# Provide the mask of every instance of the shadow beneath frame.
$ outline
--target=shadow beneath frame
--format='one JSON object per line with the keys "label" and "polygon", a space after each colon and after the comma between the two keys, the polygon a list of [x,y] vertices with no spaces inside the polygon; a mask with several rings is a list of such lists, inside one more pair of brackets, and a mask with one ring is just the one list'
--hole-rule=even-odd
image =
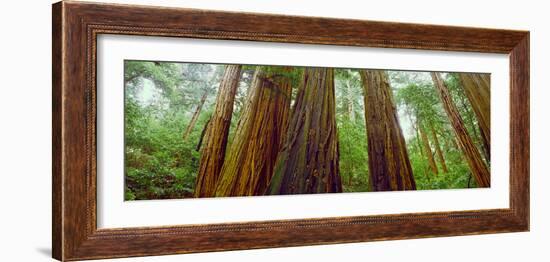
{"label": "shadow beneath frame", "polygon": [[49,258],[53,257],[52,256],[52,252],[51,248],[47,247],[38,247],[40,248],[36,248],[36,251],[41,254],[48,257]]}

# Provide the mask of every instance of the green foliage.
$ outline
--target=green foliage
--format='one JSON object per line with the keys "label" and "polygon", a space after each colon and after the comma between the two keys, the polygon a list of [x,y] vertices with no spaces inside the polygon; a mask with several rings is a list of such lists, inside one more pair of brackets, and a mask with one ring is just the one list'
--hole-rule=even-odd
{"label": "green foliage", "polygon": [[461,152],[454,150],[445,154],[448,168],[448,172],[444,173],[440,172],[437,176],[431,173],[428,163],[422,155],[417,152],[415,152],[409,155],[415,179],[417,186],[417,190],[451,189],[456,188],[471,188],[476,187],[474,179],[470,179],[470,172],[468,167],[462,158]]}
{"label": "green foliage", "polygon": [[273,77],[281,77],[286,79],[290,79],[292,86],[299,86],[301,83],[304,70],[304,68],[302,67],[279,66],[260,66],[262,70],[267,74],[265,75],[270,75]]}
{"label": "green foliage", "polygon": [[368,154],[362,90],[359,74],[356,70],[346,69],[335,69],[336,116],[336,120],[338,129],[339,149],[339,169],[344,192],[366,192],[370,190],[369,185]]}
{"label": "green foliage", "polygon": [[[125,200],[158,199],[192,197],[201,153],[197,148],[203,130],[212,113],[219,83],[224,70],[224,65],[130,61],[125,61],[125,68]],[[477,187],[461,154],[454,144],[454,135],[428,73],[389,71],[400,123],[405,135],[409,156],[418,190]],[[339,148],[339,170],[345,192],[369,192],[368,150],[364,114],[362,82],[356,69],[335,69],[336,118]],[[272,77],[287,77],[291,79],[293,88],[292,99],[301,86],[304,67],[266,66],[251,66],[244,66],[236,97],[227,146],[231,144],[254,72],[259,68]],[[449,171],[436,176],[432,174],[415,132],[419,121],[424,127],[433,126],[438,135]],[[465,98],[457,77],[453,74],[445,74],[447,84],[471,135],[481,147],[481,142],[476,136],[476,123],[471,107]],[[188,127],[193,114],[205,93],[207,97],[196,124],[186,140],[182,138],[184,130]]]}
{"label": "green foliage", "polygon": [[[142,108],[133,106],[135,104],[127,99],[126,136],[125,158],[126,166],[126,200],[188,197],[192,195],[199,159],[199,153],[195,149],[199,134],[198,130],[192,133],[187,141],[182,141],[182,123],[186,123],[190,120],[180,113],[157,116],[151,107]],[[207,121],[203,118],[199,120],[198,126],[203,125]]]}
{"label": "green foliage", "polygon": [[[210,114],[209,109],[203,109],[196,124],[188,139],[184,142],[182,135],[191,118],[190,112],[194,110],[202,94],[196,91],[198,85],[207,86],[211,84],[206,81],[191,81],[189,77],[210,70],[210,75],[215,75],[212,68],[202,68],[202,71],[193,66],[183,67],[179,64],[126,61],[125,75],[134,77],[126,86],[125,109],[125,180],[126,184],[125,199],[130,200],[192,197],[200,153],[195,150],[202,130]],[[162,94],[159,98],[148,100],[146,104],[142,99],[145,80],[150,80],[153,84],[153,90]],[[188,105],[179,101],[185,98],[189,101]],[[164,92],[168,86],[172,92]]]}
{"label": "green foliage", "polygon": [[[127,60],[125,63],[124,78],[125,82],[125,86],[138,86],[143,83],[143,79],[147,79],[153,81],[154,83],[167,97],[172,96],[175,89],[182,81],[180,67],[173,63],[150,62]],[[130,92],[130,95],[135,95],[139,88],[130,88],[126,91]]]}
{"label": "green foliage", "polygon": [[403,106],[408,106],[417,118],[422,119],[428,121],[432,121],[439,120],[442,118],[444,118],[440,109],[439,99],[434,88],[431,85],[411,83],[404,88],[399,89],[396,96],[396,102]]}
{"label": "green foliage", "polygon": [[[454,133],[434,86],[425,73],[413,73],[409,75],[395,71],[391,74],[400,87],[395,91],[396,103],[408,113],[409,121],[415,122],[412,128],[417,129],[419,123],[428,134],[432,126],[439,138],[443,153],[448,169],[448,173],[443,173],[441,163],[437,160],[439,174],[435,175],[431,173],[427,159],[426,152],[422,152],[420,137],[416,135],[407,141],[409,156],[418,190],[476,187],[474,179],[470,178],[470,170],[460,151],[454,144]],[[462,88],[455,74],[445,74],[447,85],[451,91],[456,105],[463,119],[473,120],[471,105],[466,103]],[[465,124],[471,135],[475,135],[474,131],[476,123],[472,121],[466,121]],[[430,145],[435,159],[437,159],[433,137],[430,133]],[[481,147],[479,139],[476,144]]]}
{"label": "green foliage", "polygon": [[365,126],[363,118],[357,121],[353,121],[348,118],[339,116],[337,119],[339,146],[339,165],[340,175],[342,179],[343,188],[345,192],[365,192],[369,191],[368,160],[367,143]]}

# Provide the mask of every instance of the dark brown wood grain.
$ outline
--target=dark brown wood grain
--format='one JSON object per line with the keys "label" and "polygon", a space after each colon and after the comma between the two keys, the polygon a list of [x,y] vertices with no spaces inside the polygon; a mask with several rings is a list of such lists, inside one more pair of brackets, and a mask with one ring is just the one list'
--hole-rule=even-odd
{"label": "dark brown wood grain", "polygon": [[[53,5],[53,43],[52,48],[53,70],[52,112],[53,232],[53,257],[60,260],[73,260],[182,253],[368,241],[523,231],[529,230],[529,32],[519,31],[336,19],[211,11],[187,9],[72,2],[61,2]],[[241,223],[172,226],[145,228],[96,229],[96,97],[96,42],[98,34],[118,34],[258,41],[433,50],[501,53],[510,54],[511,115],[510,154],[510,208],[487,210],[310,219]]]}
{"label": "dark brown wood grain", "polygon": [[52,9],[52,37],[53,41],[52,46],[52,131],[52,193],[52,256],[59,259],[62,255],[62,245],[61,247],[63,215],[62,212],[62,176],[61,164],[62,160],[62,149],[61,134],[62,130],[61,119],[61,106],[62,98],[61,94],[62,84],[62,47],[61,30],[62,26],[61,19],[61,5],[54,5]]}

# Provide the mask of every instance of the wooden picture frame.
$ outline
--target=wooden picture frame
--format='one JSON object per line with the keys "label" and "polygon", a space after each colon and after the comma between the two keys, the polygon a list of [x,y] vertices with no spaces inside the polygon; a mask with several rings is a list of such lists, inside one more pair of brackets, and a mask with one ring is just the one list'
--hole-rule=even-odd
{"label": "wooden picture frame", "polygon": [[[52,84],[53,168],[53,257],[62,261],[230,250],[400,239],[529,231],[529,32],[491,29],[305,17],[212,11],[174,8],[104,4],[65,1],[53,4],[53,79]],[[257,222],[114,229],[97,229],[96,221],[96,42],[98,34],[110,34],[199,38],[373,47],[476,52],[509,54],[510,61],[510,207],[505,209],[344,217]]]}

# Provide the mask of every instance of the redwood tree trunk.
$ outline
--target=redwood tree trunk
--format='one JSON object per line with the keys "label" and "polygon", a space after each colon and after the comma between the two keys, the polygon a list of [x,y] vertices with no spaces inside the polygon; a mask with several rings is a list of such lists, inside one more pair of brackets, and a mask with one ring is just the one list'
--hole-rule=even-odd
{"label": "redwood tree trunk", "polygon": [[429,165],[431,170],[433,174],[437,175],[438,174],[438,170],[429,141],[428,137],[424,129],[421,124],[418,124],[419,131],[421,136],[421,139],[423,144],[424,152],[426,153],[428,160]]}
{"label": "redwood tree trunk", "polygon": [[206,89],[199,102],[185,131],[183,134],[183,140],[186,141],[188,137],[194,128],[194,126],[195,126],[201,111],[207,98],[209,93],[209,89]]}
{"label": "redwood tree trunk", "polygon": [[277,155],[284,142],[290,107],[291,93],[291,85],[289,77],[274,73],[266,73],[259,66],[254,76],[250,91],[244,108],[232,143],[221,171],[216,190],[216,196],[242,196],[263,195],[272,176]]}
{"label": "redwood tree trunk", "polygon": [[434,129],[433,126],[430,126],[431,133],[433,138],[434,144],[436,151],[437,156],[444,174],[448,172],[448,170],[444,156],[443,152],[441,148],[437,134]]}
{"label": "redwood tree trunk", "polygon": [[369,166],[370,186],[373,191],[415,190],[416,186],[407,150],[406,145],[398,119],[394,101],[387,74],[381,70],[361,70],[360,73],[363,85],[364,93],[365,116],[368,142],[368,158]]}
{"label": "redwood tree trunk", "polygon": [[[486,159],[490,159],[490,155],[488,153],[487,147],[485,147],[484,140],[482,133],[482,132],[479,126],[474,120],[476,118],[475,113],[472,114],[466,113],[465,117],[464,122],[466,126],[470,126],[472,130],[471,135],[472,138],[475,144],[476,142],[481,143],[480,149],[486,158]],[[469,103],[468,104],[468,100],[465,96],[464,99],[460,99],[460,103],[462,107],[467,108]]]}
{"label": "redwood tree trunk", "polygon": [[230,124],[233,111],[233,105],[238,86],[241,73],[241,65],[227,65],[222,78],[217,95],[215,108],[207,127],[201,150],[201,155],[198,175],[196,180],[194,197],[210,197],[214,196],[216,183],[224,160]]}
{"label": "redwood tree trunk", "polygon": [[346,80],[346,84],[347,93],[346,102],[347,116],[349,120],[353,122],[355,121],[355,117],[354,104],[353,102],[354,100],[352,88],[353,88],[349,80]]}
{"label": "redwood tree trunk", "polygon": [[418,124],[413,120],[412,115],[409,110],[407,110],[407,114],[409,119],[410,119],[410,124],[414,131],[417,144],[416,146],[419,152],[422,157],[424,156],[424,153],[421,141],[421,136],[420,136]]}
{"label": "redwood tree trunk", "polygon": [[418,149],[420,153],[420,155],[423,157],[424,156],[424,152],[423,147],[421,141],[421,136],[419,131],[417,127],[416,129],[415,127],[416,139],[418,143],[417,142]]}
{"label": "redwood tree trunk", "polygon": [[479,187],[490,187],[490,174],[487,167],[483,161],[479,152],[468,133],[453,101],[447,87],[438,73],[432,72],[431,77],[438,92],[444,108],[450,120],[452,126],[458,139],[459,145],[476,180]]}
{"label": "redwood tree trunk", "polygon": [[[405,113],[406,111],[407,116],[410,121],[411,129],[412,127],[415,133],[416,142],[416,145],[417,149],[422,157],[424,156],[423,148],[422,145],[419,131],[418,126],[417,122],[416,124],[418,118],[417,117],[413,118],[413,113],[411,113],[411,111],[409,107],[409,105],[407,105],[406,108]],[[415,118],[417,120],[415,123]]]}
{"label": "redwood tree trunk", "polygon": [[298,92],[288,129],[285,144],[277,158],[274,174],[266,193],[274,195],[283,194],[300,194],[311,193],[342,192],[342,187],[339,169],[338,141],[335,114],[334,71],[327,68],[306,68],[303,77],[303,85]]}
{"label": "redwood tree trunk", "polygon": [[464,73],[458,73],[459,77],[461,81],[466,95],[472,107],[479,125],[486,155],[490,157],[490,77],[486,74]]}

